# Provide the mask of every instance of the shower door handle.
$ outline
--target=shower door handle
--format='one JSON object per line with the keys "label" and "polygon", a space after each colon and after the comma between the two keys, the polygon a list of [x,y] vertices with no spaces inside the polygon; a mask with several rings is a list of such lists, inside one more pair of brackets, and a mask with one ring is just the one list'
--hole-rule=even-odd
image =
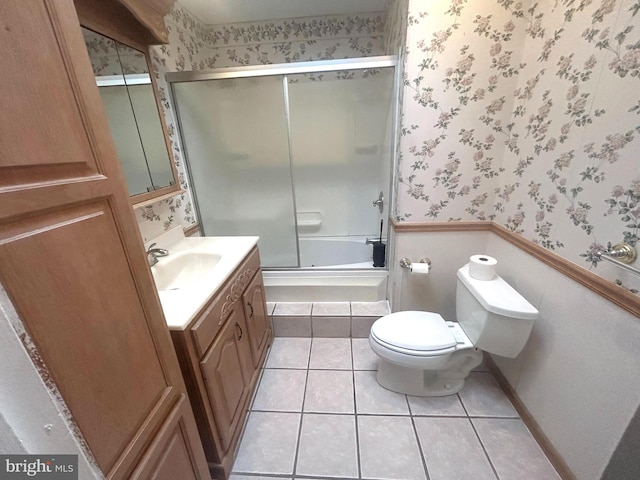
{"label": "shower door handle", "polygon": [[373,201],[373,206],[376,207],[376,205],[379,209],[379,212],[382,213],[384,208],[384,198],[383,193],[384,192],[380,191],[378,199]]}

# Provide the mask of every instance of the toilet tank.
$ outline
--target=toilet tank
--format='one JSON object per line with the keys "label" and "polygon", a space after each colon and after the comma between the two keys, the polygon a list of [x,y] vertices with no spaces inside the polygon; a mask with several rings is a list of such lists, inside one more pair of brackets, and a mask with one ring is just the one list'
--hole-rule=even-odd
{"label": "toilet tank", "polygon": [[456,306],[456,317],[463,330],[476,347],[487,352],[506,357],[514,358],[521,352],[529,337],[535,320],[538,316],[538,310],[499,276],[487,281],[477,280],[469,276],[469,268],[468,264],[459,269],[457,273]]}

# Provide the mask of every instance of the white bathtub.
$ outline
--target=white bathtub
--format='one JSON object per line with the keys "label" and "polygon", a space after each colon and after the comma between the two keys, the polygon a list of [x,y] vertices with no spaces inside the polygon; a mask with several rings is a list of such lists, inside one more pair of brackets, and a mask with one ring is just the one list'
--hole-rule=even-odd
{"label": "white bathtub", "polygon": [[299,237],[301,269],[286,270],[263,270],[267,302],[286,302],[305,301],[309,302],[336,301],[357,301],[368,302],[386,299],[388,272],[386,268],[374,268],[372,260],[372,246],[365,243],[365,237]]}
{"label": "white bathtub", "polygon": [[318,270],[263,271],[266,297],[267,302],[372,302],[387,299],[387,288],[388,272],[383,269],[367,271],[359,270],[342,270],[316,269]]}
{"label": "white bathtub", "polygon": [[358,269],[367,268],[373,268],[372,255],[372,246],[365,243],[367,237],[299,237],[300,261],[301,268],[309,268],[313,267],[328,268],[354,268]]}

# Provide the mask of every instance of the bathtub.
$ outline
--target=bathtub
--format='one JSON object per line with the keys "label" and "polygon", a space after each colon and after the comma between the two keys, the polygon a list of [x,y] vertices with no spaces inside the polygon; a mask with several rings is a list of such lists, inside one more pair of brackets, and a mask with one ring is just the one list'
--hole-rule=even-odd
{"label": "bathtub", "polygon": [[301,269],[281,270],[263,270],[266,298],[268,302],[294,302],[298,301],[311,302],[344,301],[369,302],[387,299],[387,289],[388,271],[384,268],[374,268],[372,261],[372,246],[365,243],[365,237],[299,237]]}
{"label": "bathtub", "polygon": [[301,268],[355,268],[359,269],[366,268],[373,268],[372,257],[372,246],[366,244],[366,237],[359,237],[299,237],[300,261]]}

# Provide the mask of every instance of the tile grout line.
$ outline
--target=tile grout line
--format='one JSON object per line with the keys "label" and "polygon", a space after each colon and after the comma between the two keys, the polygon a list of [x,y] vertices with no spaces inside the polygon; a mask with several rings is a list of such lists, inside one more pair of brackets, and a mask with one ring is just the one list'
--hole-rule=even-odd
{"label": "tile grout line", "polygon": [[418,448],[420,456],[426,476],[426,480],[430,480],[429,468],[428,467],[420,439],[418,434],[414,416],[411,414],[410,418]]}
{"label": "tile grout line", "polygon": [[311,338],[312,340],[314,337],[314,324],[315,322],[313,320],[313,311],[315,303],[313,302],[311,302],[311,307],[309,315],[310,328],[310,332]]}
{"label": "tile grout line", "polygon": [[495,476],[497,480],[500,480],[500,477],[488,452],[483,442],[482,441],[480,436],[473,422],[471,417],[469,417],[468,420],[475,434],[488,461]]}
{"label": "tile grout line", "polygon": [[468,418],[470,417],[469,413],[465,404],[458,392],[458,393],[455,394],[459,401],[465,413],[464,417]]}
{"label": "tile grout line", "polygon": [[238,471],[232,471],[228,478],[234,480],[230,478],[238,476],[245,478],[245,477],[250,478],[255,478],[256,480],[260,480],[264,478],[274,479],[291,480],[293,476],[285,474],[275,473],[277,474],[269,473],[246,472]]}
{"label": "tile grout line", "polygon": [[304,475],[297,476],[296,475],[295,480],[307,480],[305,479],[312,480],[359,480],[358,477],[335,477],[319,475],[312,475],[302,474]]}
{"label": "tile grout line", "polygon": [[255,401],[258,395],[258,392],[262,381],[263,381],[265,370],[264,368],[261,368],[258,380],[257,380],[255,389],[252,395],[252,398],[249,404],[248,412],[254,411],[253,406],[254,408]]}
{"label": "tile grout line", "polygon": [[232,472],[231,475],[236,476],[240,476],[259,479],[266,478],[277,480],[277,479],[286,480],[291,480],[291,476],[286,474],[261,473],[251,472]]}
{"label": "tile grout line", "polygon": [[467,408],[461,396],[457,392],[456,394],[466,414],[466,417],[473,430],[487,459],[496,479],[500,480],[500,478],[482,441],[472,421],[472,417],[470,416]]}
{"label": "tile grout line", "polygon": [[[357,371],[362,371],[375,372],[378,370],[372,369],[360,369],[346,368],[342,369],[334,368],[309,368],[308,370],[317,371],[329,371],[342,372],[354,370]],[[262,367],[266,370],[307,370],[307,369],[303,367]],[[505,417],[508,418],[517,418],[515,417]],[[319,338],[325,338],[324,336]]]}
{"label": "tile grout line", "polygon": [[512,420],[523,420],[519,417],[508,416],[492,415],[479,415],[475,414],[477,415],[468,415],[468,418],[473,419],[493,419]]}
{"label": "tile grout line", "polygon": [[309,346],[309,353],[308,353],[306,369],[309,370],[310,370],[310,363],[312,350],[313,344],[313,337],[310,337]]}
{"label": "tile grout line", "polygon": [[[362,475],[360,448],[359,432],[358,423],[358,413],[356,396],[355,365],[353,351],[353,338],[351,338],[349,343],[350,347],[351,358],[352,366],[351,374],[353,386],[353,405],[355,429],[356,443],[356,454],[357,468],[358,478],[361,479]],[[351,309],[351,302],[350,307]]]}
{"label": "tile grout line", "polygon": [[[381,417],[406,418],[410,417],[415,418],[428,418],[451,419],[472,419],[511,420],[515,421],[519,419],[515,418],[509,417],[469,417],[462,415],[429,414],[408,414],[386,413],[359,413],[358,416],[363,417]],[[348,416],[355,414],[348,412],[331,412],[309,411],[304,413],[316,415]],[[254,409],[253,412],[270,413],[301,413],[300,411],[290,410]]]}
{"label": "tile grout line", "polygon": [[411,407],[411,403],[409,401],[409,396],[404,393],[405,401],[407,404],[409,414],[409,418],[412,425],[414,435],[417,443],[418,449],[419,454],[422,461],[423,469],[426,476],[426,480],[430,480],[430,476],[426,460],[421,444],[420,440],[415,423],[414,418],[413,411]]}
{"label": "tile grout line", "polygon": [[313,347],[313,336],[311,339],[309,346],[309,352],[307,361],[307,365],[305,379],[305,385],[303,391],[303,399],[301,407],[300,416],[300,420],[296,445],[294,456],[294,461],[292,474],[292,478],[295,478],[297,469],[298,461],[300,450],[300,446],[302,427],[304,416],[304,409],[306,397],[306,393],[308,384],[309,370],[312,349]]}

